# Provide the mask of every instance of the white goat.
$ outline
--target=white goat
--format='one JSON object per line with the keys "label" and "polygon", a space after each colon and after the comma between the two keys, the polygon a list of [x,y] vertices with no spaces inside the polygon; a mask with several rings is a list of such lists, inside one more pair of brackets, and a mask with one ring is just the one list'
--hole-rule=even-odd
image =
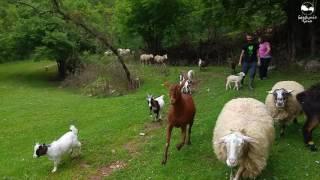
{"label": "white goat", "polygon": [[166,54],[162,56],[158,55],[157,54],[154,58],[155,62],[159,64],[165,64],[165,62],[168,58],[167,54]]}
{"label": "white goat", "polygon": [[239,75],[229,75],[226,80],[226,89],[227,91],[230,87],[231,90],[231,87],[232,89],[231,84],[234,83],[234,89],[239,90],[239,87],[241,87],[241,82],[244,77],[245,77],[245,73],[241,72],[239,73],[237,74]]}
{"label": "white goat", "polygon": [[194,77],[194,73],[195,74],[193,70],[189,70],[187,73],[187,75],[188,79],[192,82]]}
{"label": "white goat", "polygon": [[207,66],[207,63],[203,60],[200,58],[199,59],[198,64],[200,71],[203,67]]}
{"label": "white goat", "polygon": [[152,116],[152,112],[156,115],[156,117],[155,115],[156,120],[162,119],[161,115],[161,111],[163,108],[165,104],[164,99],[164,95],[158,96],[160,97],[155,98],[151,95],[147,95],[147,98],[146,98],[150,111],[151,116]]}
{"label": "white goat", "polygon": [[109,56],[113,54],[114,53],[110,50],[107,50],[104,54],[107,56]]}
{"label": "white goat", "polygon": [[70,131],[66,133],[61,137],[57,140],[52,142],[52,143],[47,145],[45,144],[41,144],[37,143],[34,147],[34,152],[33,157],[36,158],[44,155],[48,155],[48,158],[54,162],[54,167],[52,171],[52,173],[56,172],[57,168],[58,165],[63,155],[67,153],[73,153],[75,148],[79,149],[78,153],[80,153],[81,144],[78,140],[78,135],[77,137],[78,132],[77,128],[73,125],[70,126]]}

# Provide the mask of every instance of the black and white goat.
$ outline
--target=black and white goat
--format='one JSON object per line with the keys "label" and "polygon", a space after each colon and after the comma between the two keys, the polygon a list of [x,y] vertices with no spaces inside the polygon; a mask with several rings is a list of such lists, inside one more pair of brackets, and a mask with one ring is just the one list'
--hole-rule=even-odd
{"label": "black and white goat", "polygon": [[73,150],[78,149],[78,155],[80,152],[81,144],[78,140],[78,135],[77,137],[78,132],[77,128],[73,125],[70,126],[70,131],[66,133],[61,137],[57,140],[52,142],[52,143],[47,145],[45,144],[41,144],[37,143],[34,147],[34,152],[33,157],[36,158],[45,155],[47,155],[49,159],[53,161],[54,163],[54,167],[52,171],[52,173],[56,172],[57,171],[57,167],[63,155],[67,153],[72,153],[76,152]]}
{"label": "black and white goat", "polygon": [[148,106],[150,110],[150,114],[152,117],[152,111],[155,115],[155,119],[158,120],[162,119],[161,114],[161,112],[160,112],[163,108],[165,104],[164,101],[164,95],[158,96],[160,97],[155,98],[151,95],[147,95],[146,101],[147,99]]}
{"label": "black and white goat", "polygon": [[181,92],[185,94],[192,94],[192,91],[191,86],[193,82],[192,79],[193,81],[194,75],[194,71],[192,70],[190,70],[186,73],[188,74],[180,73],[179,78],[179,83],[180,85],[184,84],[183,85],[181,89]]}

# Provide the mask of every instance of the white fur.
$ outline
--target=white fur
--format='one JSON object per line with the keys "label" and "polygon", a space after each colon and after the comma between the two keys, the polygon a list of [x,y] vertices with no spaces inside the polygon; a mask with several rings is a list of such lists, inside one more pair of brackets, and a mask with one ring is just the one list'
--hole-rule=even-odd
{"label": "white fur", "polygon": [[[72,153],[74,148],[78,148],[80,153],[81,144],[78,140],[78,135],[77,137],[78,132],[77,128],[73,125],[71,125],[70,128],[71,131],[70,131],[66,133],[57,140],[52,142],[48,147],[47,154],[48,158],[54,162],[54,167],[52,171],[53,173],[56,172],[57,168],[62,156],[67,153]],[[41,144],[37,143],[34,148],[34,152],[33,157],[35,158],[37,157],[36,152],[40,145]]]}
{"label": "white fur", "polygon": [[183,93],[188,94],[192,94],[191,85],[191,81],[190,80],[186,80],[184,83],[184,84],[181,90],[182,92]]}
{"label": "white fur", "polygon": [[122,56],[129,55],[131,51],[130,49],[126,49],[118,48],[117,50],[120,56]]}
{"label": "white fur", "polygon": [[189,70],[187,73],[187,75],[188,79],[192,81],[194,77],[194,73],[195,74],[193,70]]}
{"label": "white fur", "polygon": [[169,59],[168,58],[167,54],[166,54],[162,56],[158,55],[157,54],[154,58],[155,62],[159,64],[165,64],[165,60]]}
{"label": "white fur", "polygon": [[226,90],[227,90],[232,88],[231,84],[233,83],[234,85],[234,89],[239,90],[239,88],[241,85],[241,81],[244,77],[245,75],[245,73],[241,72],[239,73],[237,74],[239,75],[230,75],[227,77],[226,84]]}
{"label": "white fur", "polygon": [[150,64],[151,63],[153,58],[154,58],[154,55],[152,54],[144,54],[140,55],[140,62],[143,64]]}

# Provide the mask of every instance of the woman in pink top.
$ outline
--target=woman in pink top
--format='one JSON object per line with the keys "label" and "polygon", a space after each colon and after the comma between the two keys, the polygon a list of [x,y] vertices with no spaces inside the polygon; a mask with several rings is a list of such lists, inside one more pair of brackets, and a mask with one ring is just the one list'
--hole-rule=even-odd
{"label": "woman in pink top", "polygon": [[258,38],[259,44],[259,49],[258,53],[261,63],[260,68],[259,66],[259,71],[260,79],[262,80],[267,78],[268,67],[271,60],[271,47],[270,43],[265,40],[264,38],[260,37]]}

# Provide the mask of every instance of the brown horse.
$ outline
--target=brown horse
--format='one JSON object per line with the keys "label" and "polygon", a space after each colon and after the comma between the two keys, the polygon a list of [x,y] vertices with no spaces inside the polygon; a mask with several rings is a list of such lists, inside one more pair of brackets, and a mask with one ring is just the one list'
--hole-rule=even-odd
{"label": "brown horse", "polygon": [[[182,139],[181,143],[177,144],[176,146],[179,151],[184,145],[186,143],[189,145],[191,144],[190,138],[191,136],[191,129],[193,124],[194,118],[196,111],[194,103],[191,95],[181,93],[181,89],[183,86],[184,82],[183,81],[182,85],[172,85],[169,92],[170,96],[170,100],[171,106],[168,113],[168,120],[167,131],[166,136],[167,134],[164,156],[162,162],[163,165],[165,165],[167,160],[167,156],[168,150],[170,144],[171,134],[173,127],[181,128],[182,138]],[[186,136],[187,126],[188,128],[188,138],[187,143],[186,140]]]}

